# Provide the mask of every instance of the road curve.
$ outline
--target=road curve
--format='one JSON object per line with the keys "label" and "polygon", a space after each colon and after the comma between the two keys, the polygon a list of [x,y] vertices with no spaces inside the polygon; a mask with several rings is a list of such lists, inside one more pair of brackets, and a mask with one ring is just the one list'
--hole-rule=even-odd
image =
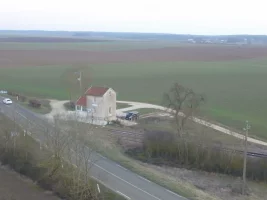
{"label": "road curve", "polygon": [[[91,176],[98,181],[115,192],[129,200],[186,200],[186,198],[182,197],[177,194],[170,191],[130,171],[124,168],[118,164],[96,153],[90,155],[90,160],[94,161],[97,160],[93,165],[90,172]],[[29,120],[35,123],[39,124],[43,124],[44,122],[41,116],[30,111],[17,104],[15,104],[8,106],[2,103],[3,98],[0,96],[0,108],[1,112],[7,116],[12,119],[14,116],[15,111],[20,115],[25,117]],[[36,139],[40,141],[44,140],[44,136],[40,135],[35,135]],[[89,150],[88,148],[88,153],[90,153]]]}
{"label": "road curve", "polygon": [[[137,109],[144,108],[152,108],[165,111],[171,112],[174,110],[169,110],[165,107],[157,105],[139,102],[125,101],[117,101],[117,103],[122,103],[131,105],[129,106],[131,107],[119,109],[120,112],[124,112]],[[192,117],[192,120],[195,122],[213,129],[218,131],[222,133],[230,135],[240,139],[243,139],[244,137],[242,134],[235,132],[223,127],[206,121],[195,117]],[[266,146],[267,146],[267,142],[266,142],[249,137],[248,136],[248,141],[252,143],[261,145]],[[180,113],[180,115],[183,115],[183,113]]]}

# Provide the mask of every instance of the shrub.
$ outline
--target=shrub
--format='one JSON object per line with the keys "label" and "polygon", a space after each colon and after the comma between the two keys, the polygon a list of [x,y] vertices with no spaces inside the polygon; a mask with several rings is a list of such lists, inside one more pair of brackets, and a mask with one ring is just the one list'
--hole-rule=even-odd
{"label": "shrub", "polygon": [[120,120],[118,119],[114,120],[113,120],[108,123],[111,125],[118,126],[119,127],[123,127],[124,126]]}
{"label": "shrub", "polygon": [[30,101],[29,99],[29,106],[33,107],[34,108],[40,108],[41,106],[41,102],[35,99],[31,99]]}
{"label": "shrub", "polygon": [[75,111],[75,102],[70,101],[65,103],[64,102],[64,106],[66,110]]}
{"label": "shrub", "polygon": [[22,95],[19,95],[18,98],[19,101],[24,102],[28,99],[24,96]]}
{"label": "shrub", "polygon": [[[239,177],[242,175],[243,167],[243,155],[233,150],[226,151],[212,145],[208,145],[200,144],[196,141],[189,141],[184,138],[177,138],[172,133],[157,131],[149,131],[145,133],[144,141],[142,148],[131,149],[126,151],[127,154],[136,158],[136,159],[158,165],[166,165],[178,167],[183,167],[191,169],[198,169],[209,172],[213,172],[232,175]],[[263,158],[247,157],[247,177],[253,180],[267,181],[267,158]]]}
{"label": "shrub", "polygon": [[18,94],[14,92],[10,91],[8,91],[7,94],[11,96],[17,96]]}

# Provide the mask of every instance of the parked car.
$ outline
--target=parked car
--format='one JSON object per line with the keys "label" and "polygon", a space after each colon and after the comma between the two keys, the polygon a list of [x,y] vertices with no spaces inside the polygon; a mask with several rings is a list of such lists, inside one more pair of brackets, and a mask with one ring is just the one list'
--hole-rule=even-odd
{"label": "parked car", "polygon": [[138,119],[139,117],[139,113],[136,111],[130,111],[132,112],[128,112],[126,115],[125,119],[128,120],[134,121]]}
{"label": "parked car", "polygon": [[9,105],[13,103],[11,99],[7,98],[6,97],[3,101],[4,104]]}

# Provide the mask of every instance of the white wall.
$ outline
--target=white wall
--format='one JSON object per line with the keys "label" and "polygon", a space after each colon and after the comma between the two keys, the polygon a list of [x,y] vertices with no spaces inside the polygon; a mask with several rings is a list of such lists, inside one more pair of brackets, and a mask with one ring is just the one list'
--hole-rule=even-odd
{"label": "white wall", "polygon": [[[93,109],[92,104],[94,103],[98,105],[95,109],[94,113],[92,114],[93,113],[88,114],[97,118],[101,118],[107,120],[115,120],[116,118],[116,92],[112,89],[111,88],[101,97],[87,96],[87,102],[88,108],[89,108]],[[109,113],[109,108],[111,108],[111,113]]]}
{"label": "white wall", "polygon": [[[106,117],[109,121],[111,120],[115,120],[116,118],[116,93],[113,89],[109,89],[105,94],[103,97],[104,103],[104,112]],[[109,111],[110,107],[111,109],[111,114]]]}

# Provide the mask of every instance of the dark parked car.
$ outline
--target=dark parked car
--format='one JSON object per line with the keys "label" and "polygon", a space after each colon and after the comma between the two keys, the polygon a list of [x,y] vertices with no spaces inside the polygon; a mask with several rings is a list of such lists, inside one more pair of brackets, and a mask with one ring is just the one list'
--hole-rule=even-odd
{"label": "dark parked car", "polygon": [[134,121],[138,119],[139,117],[139,113],[136,111],[130,111],[132,112],[128,112],[126,115],[125,119],[128,120]]}

